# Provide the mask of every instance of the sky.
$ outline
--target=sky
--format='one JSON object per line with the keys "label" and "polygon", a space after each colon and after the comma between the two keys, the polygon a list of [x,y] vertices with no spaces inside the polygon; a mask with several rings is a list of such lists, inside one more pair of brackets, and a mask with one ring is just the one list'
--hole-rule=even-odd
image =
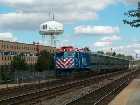
{"label": "sky", "polygon": [[0,0],[0,40],[17,41],[17,42],[32,43],[33,41],[38,42],[45,45],[50,45],[49,39],[47,36],[44,40],[39,33],[39,28],[41,24],[50,20],[49,14],[52,7],[55,16],[55,20],[62,23],[64,26],[64,33],[56,37],[57,47],[71,45],[78,48],[89,47],[93,51],[102,51],[106,52],[111,50],[111,49],[117,53],[122,53],[127,55],[131,55],[135,56],[136,54],[140,54],[140,28],[133,28],[123,23],[123,19],[125,18],[124,13],[131,9],[137,9],[137,4],[138,0]]}

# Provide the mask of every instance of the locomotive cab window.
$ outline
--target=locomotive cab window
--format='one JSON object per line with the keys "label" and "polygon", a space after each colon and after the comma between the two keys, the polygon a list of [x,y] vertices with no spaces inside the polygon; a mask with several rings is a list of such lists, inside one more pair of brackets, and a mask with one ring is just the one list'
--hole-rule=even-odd
{"label": "locomotive cab window", "polygon": [[65,58],[68,57],[74,57],[74,52],[64,52],[64,56]]}
{"label": "locomotive cab window", "polygon": [[57,58],[58,57],[60,57],[64,56],[64,52],[59,52],[61,53],[56,53]]}

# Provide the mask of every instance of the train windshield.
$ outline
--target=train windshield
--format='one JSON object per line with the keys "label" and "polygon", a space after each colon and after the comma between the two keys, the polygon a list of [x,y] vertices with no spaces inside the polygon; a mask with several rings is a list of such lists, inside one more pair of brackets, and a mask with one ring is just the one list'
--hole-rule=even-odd
{"label": "train windshield", "polygon": [[74,57],[74,54],[76,53],[72,52],[64,52],[64,58],[70,57]]}
{"label": "train windshield", "polygon": [[56,53],[56,57],[62,58],[73,57],[74,57],[75,53],[73,52],[58,52],[60,53]]}
{"label": "train windshield", "polygon": [[60,53],[56,53],[56,57],[63,57],[64,56],[64,52],[58,52]]}

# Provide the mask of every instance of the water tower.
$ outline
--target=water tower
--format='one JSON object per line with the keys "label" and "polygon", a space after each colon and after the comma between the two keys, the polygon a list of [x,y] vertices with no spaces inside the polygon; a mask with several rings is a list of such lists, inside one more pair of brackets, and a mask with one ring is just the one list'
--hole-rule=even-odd
{"label": "water tower", "polygon": [[64,28],[62,23],[59,22],[54,20],[54,13],[53,16],[51,20],[43,23],[40,25],[40,31],[39,29],[40,36],[41,34],[43,39],[45,39],[48,35],[49,37],[49,38],[51,46],[56,47],[56,45],[55,36],[60,35],[64,32]]}

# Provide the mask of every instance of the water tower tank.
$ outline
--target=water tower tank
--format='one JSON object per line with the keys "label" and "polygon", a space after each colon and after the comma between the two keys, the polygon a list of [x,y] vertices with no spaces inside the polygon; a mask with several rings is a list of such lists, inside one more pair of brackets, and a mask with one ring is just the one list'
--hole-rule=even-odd
{"label": "water tower tank", "polygon": [[46,22],[40,25],[40,29],[39,33],[42,35],[58,35],[63,33],[64,31],[63,23],[62,25],[60,22],[54,21],[49,21],[47,22]]}

